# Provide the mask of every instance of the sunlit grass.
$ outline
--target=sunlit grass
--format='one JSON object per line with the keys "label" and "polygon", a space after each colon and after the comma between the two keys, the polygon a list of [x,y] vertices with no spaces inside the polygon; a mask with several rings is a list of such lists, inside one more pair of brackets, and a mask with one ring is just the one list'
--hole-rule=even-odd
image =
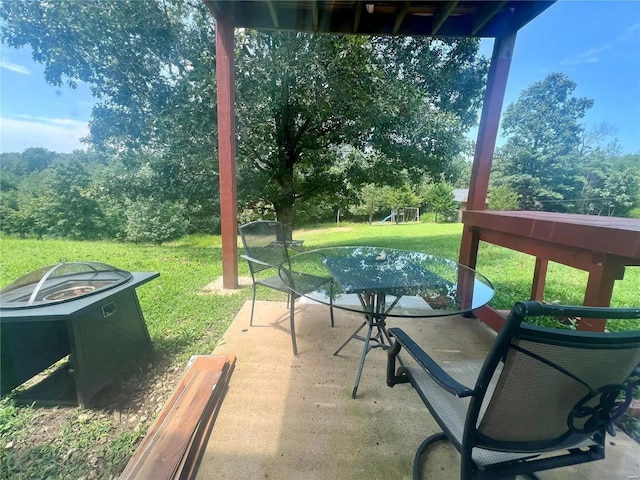
{"label": "sunlit grass", "polygon": [[[154,360],[167,368],[183,366],[190,355],[211,353],[243,303],[251,298],[250,288],[242,289],[232,295],[202,294],[202,288],[222,275],[220,236],[193,235],[161,246],[79,241],[20,239],[0,236],[0,286],[4,286],[26,273],[60,261],[99,261],[130,271],[158,271],[160,277],[136,289],[154,347]],[[19,470],[14,464],[13,450],[2,448],[13,440],[20,441],[27,436],[35,413],[30,407],[15,407],[7,399],[0,401],[0,478],[11,469],[15,479],[46,478],[78,478],[86,473],[86,452],[101,455],[108,469],[103,478],[117,476],[126,463],[142,433],[138,431],[124,431],[104,444],[100,443],[112,427],[107,419],[86,424],[78,421],[78,412],[73,412],[65,419],[61,436],[50,444],[33,447],[21,458]],[[346,245],[378,246],[419,251],[454,260],[458,259],[462,229],[462,224],[377,224],[355,224],[327,225],[322,228],[307,228],[294,231],[294,239],[304,240],[304,249]],[[527,255],[481,242],[477,269],[494,284],[497,292],[490,305],[498,309],[510,309],[515,302],[529,299],[535,258]],[[545,301],[569,304],[582,304],[587,278],[586,272],[550,262],[545,293]],[[625,280],[616,282],[612,303],[614,307],[640,306],[640,267],[626,268]],[[610,330],[640,328],[640,322],[608,322]],[[283,294],[267,289],[258,289],[259,299],[287,299]],[[246,262],[239,261],[239,275],[249,275]],[[97,441],[98,449],[90,450]]]}

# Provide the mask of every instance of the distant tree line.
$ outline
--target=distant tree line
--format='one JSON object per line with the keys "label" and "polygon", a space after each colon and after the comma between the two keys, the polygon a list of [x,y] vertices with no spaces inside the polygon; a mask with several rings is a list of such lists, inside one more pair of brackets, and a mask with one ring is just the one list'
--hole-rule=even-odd
{"label": "distant tree line", "polygon": [[[621,155],[620,148],[615,139],[613,128],[605,124],[587,130],[580,122],[593,104],[592,100],[572,96],[577,85],[563,74],[554,73],[524,90],[517,101],[507,107],[502,121],[503,133],[507,140],[504,146],[497,150],[491,180],[491,188],[503,202],[511,192],[511,207],[515,209],[534,210],[626,217],[631,216],[640,217],[640,155]],[[489,206],[496,209],[490,193]]]}
{"label": "distant tree line", "polygon": [[[45,66],[45,79],[53,85],[87,83],[98,101],[91,114],[88,152],[58,154],[37,148],[1,156],[0,229],[9,234],[79,238],[114,238],[127,241],[164,242],[192,232],[215,233],[219,228],[214,21],[201,0],[106,0],[98,3],[81,0],[36,1],[6,0],[0,4],[1,40],[12,47],[32,46],[34,59]],[[476,122],[489,62],[478,54],[479,40],[318,35],[245,30],[236,32],[237,178],[240,222],[261,218],[279,218],[291,233],[292,226],[335,219],[338,212],[369,221],[392,210],[417,206],[433,212],[439,222],[455,216],[452,188],[468,186],[471,146],[463,134]],[[572,96],[575,84],[561,74],[554,74],[528,88],[507,110],[503,124],[507,143],[496,153],[489,208],[522,208],[621,216],[638,215],[638,156],[621,156],[606,126],[586,133],[580,122],[593,101]]]}

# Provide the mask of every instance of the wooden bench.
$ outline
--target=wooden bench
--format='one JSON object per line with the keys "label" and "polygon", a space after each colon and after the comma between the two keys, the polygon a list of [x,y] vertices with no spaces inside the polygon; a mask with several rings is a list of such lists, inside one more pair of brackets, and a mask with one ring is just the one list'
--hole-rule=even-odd
{"label": "wooden bench", "polygon": [[174,392],[144,438],[121,475],[119,480],[150,479],[158,480],[171,479],[192,479],[196,477],[198,467],[215,420],[227,389],[228,383],[235,364],[235,356],[202,355],[191,358]]}

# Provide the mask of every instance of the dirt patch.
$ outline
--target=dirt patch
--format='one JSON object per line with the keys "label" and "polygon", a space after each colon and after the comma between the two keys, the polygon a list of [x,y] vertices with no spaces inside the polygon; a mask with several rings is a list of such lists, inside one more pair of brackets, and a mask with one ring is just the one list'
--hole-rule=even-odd
{"label": "dirt patch", "polygon": [[[28,424],[13,436],[2,435],[2,455],[5,466],[0,469],[0,478],[4,478],[2,469],[9,479],[52,478],[81,478],[85,480],[117,478],[129,459],[140,439],[149,428],[171,395],[184,369],[184,365],[172,364],[170,360],[153,355],[137,366],[121,374],[93,398],[88,408],[83,409],[76,406],[40,406],[36,403],[30,407],[31,414]],[[43,473],[51,474],[42,478]]]}
{"label": "dirt patch", "polygon": [[227,289],[223,288],[223,284],[222,275],[216,279],[203,287],[198,293],[200,295],[218,294],[219,295],[230,295],[238,292],[243,288],[249,287],[252,285],[252,281],[251,277],[238,277],[238,289]]}

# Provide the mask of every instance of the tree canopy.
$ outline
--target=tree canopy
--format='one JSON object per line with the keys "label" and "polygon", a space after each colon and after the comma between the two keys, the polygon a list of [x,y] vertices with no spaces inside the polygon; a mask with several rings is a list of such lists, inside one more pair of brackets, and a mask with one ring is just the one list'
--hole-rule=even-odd
{"label": "tree canopy", "polygon": [[[415,173],[442,172],[459,151],[463,132],[475,119],[487,66],[485,60],[477,58],[478,41],[320,35],[245,30],[236,32],[239,193],[242,204],[269,203],[282,221],[291,224],[293,204],[341,196],[347,183],[354,192],[375,175],[390,178],[403,169]],[[174,201],[185,201],[187,208],[210,215],[218,203],[197,201],[189,190],[192,185],[201,186],[200,196],[218,197],[216,187],[205,188],[203,181],[215,185],[216,143],[214,21],[201,1],[193,0],[109,0],[94,4],[80,0],[36,1],[6,0],[0,8],[5,27],[1,39],[13,48],[31,44],[35,60],[44,64],[46,80],[53,84],[87,82],[99,102],[92,112],[89,141],[97,148],[110,148],[119,155],[127,149],[154,153],[149,168],[172,172],[173,183],[182,182]],[[363,168],[336,169],[334,165],[344,162],[344,145],[379,153],[365,154]]]}
{"label": "tree canopy", "polygon": [[[23,234],[77,236],[87,230],[134,241],[164,241],[186,232],[218,232],[219,222],[215,49],[215,23],[201,0],[104,0],[96,3],[83,0],[6,0],[0,4],[1,40],[11,47],[31,46],[34,59],[45,66],[45,79],[53,85],[87,83],[98,102],[91,114],[88,157],[77,153],[63,159],[43,149],[30,149],[19,155],[4,155],[0,194],[4,231]],[[291,229],[294,221],[327,220],[339,210],[347,212],[375,190],[413,192],[422,184],[438,183],[466,187],[470,164],[461,159],[469,146],[463,135],[476,122],[488,61],[478,55],[479,40],[328,35],[240,30],[236,32],[236,102],[239,217],[245,220],[275,216]],[[604,150],[598,145],[610,132],[606,126],[587,131],[580,122],[594,101],[573,96],[576,84],[563,74],[555,73],[527,88],[504,115],[503,127],[507,142],[497,153],[492,187],[505,186],[517,196],[518,207],[615,215],[629,215],[638,203],[638,175],[627,162],[612,163],[610,159],[620,155],[613,143]],[[93,223],[83,223],[77,218],[58,218],[54,225],[39,217],[38,202],[64,215],[60,192],[65,184],[73,195],[64,201],[87,213]],[[450,209],[449,194],[446,203],[436,208],[445,217]],[[66,171],[78,186],[62,182]],[[369,216],[378,208],[367,200]]]}
{"label": "tree canopy", "polygon": [[496,170],[501,181],[518,193],[521,209],[541,209],[540,202],[545,203],[545,209],[563,211],[569,206],[562,201],[578,196],[579,187],[573,174],[572,157],[580,143],[583,128],[580,122],[588,109],[593,105],[593,101],[586,98],[577,98],[572,95],[577,85],[563,74],[554,73],[524,90],[516,102],[507,106],[502,125],[507,142],[497,153]]}
{"label": "tree canopy", "polygon": [[637,168],[628,159],[634,156],[621,157],[616,141],[603,145],[604,141],[613,134],[611,127],[605,124],[587,130],[582,122],[587,111],[593,104],[593,100],[573,95],[577,85],[565,75],[560,73],[553,73],[524,90],[516,102],[508,106],[504,115],[503,128],[508,142],[497,152],[492,184],[493,193],[499,193],[499,204],[507,205],[505,194],[511,193],[511,203],[517,197],[518,208],[589,214],[627,216],[639,202],[640,176]]}

